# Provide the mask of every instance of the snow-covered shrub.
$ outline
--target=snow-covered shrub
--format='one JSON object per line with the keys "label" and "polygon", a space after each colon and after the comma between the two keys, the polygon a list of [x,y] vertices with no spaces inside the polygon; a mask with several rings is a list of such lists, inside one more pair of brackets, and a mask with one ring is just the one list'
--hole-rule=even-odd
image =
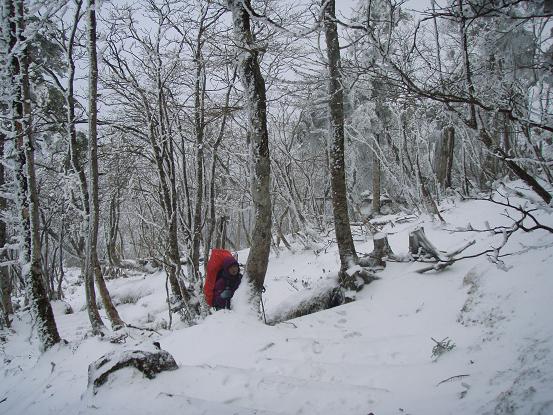
{"label": "snow-covered shrub", "polygon": [[435,346],[432,349],[432,357],[435,362],[439,357],[445,353],[454,349],[456,345],[452,340],[447,337],[439,341],[438,341],[433,338],[431,339],[435,342]]}
{"label": "snow-covered shrub", "polygon": [[117,292],[112,295],[115,305],[126,304],[135,304],[142,298],[152,294],[151,290],[145,287],[137,287],[127,286],[124,291],[122,290]]}
{"label": "snow-covered shrub", "polygon": [[63,304],[63,314],[67,315],[69,314],[73,314],[74,312],[72,307],[69,303],[64,301]]}

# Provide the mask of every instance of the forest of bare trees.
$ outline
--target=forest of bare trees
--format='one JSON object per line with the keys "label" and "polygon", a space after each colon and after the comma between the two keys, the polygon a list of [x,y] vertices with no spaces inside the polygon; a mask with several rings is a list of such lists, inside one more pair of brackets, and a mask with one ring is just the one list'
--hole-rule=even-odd
{"label": "forest of bare trees", "polygon": [[205,259],[211,247],[252,250],[243,262],[253,304],[258,304],[270,253],[300,245],[316,251],[329,238],[339,246],[343,286],[347,286],[346,270],[359,262],[349,227],[352,221],[363,223],[388,211],[430,215],[440,220],[439,204],[445,197],[479,195],[506,180],[518,180],[532,190],[532,200],[550,206],[553,182],[553,50],[550,12],[543,1],[431,0],[426,3],[395,0],[357,0],[347,7],[333,0],[278,1],[274,0],[150,0],[99,2],[92,0],[1,0],[0,69],[1,84],[0,250],[1,325],[9,326],[14,307],[30,307],[38,325],[43,349],[60,341],[49,300],[63,298],[64,267],[81,267],[91,325],[96,334],[105,330],[97,309],[96,291],[114,329],[124,325],[110,299],[105,280],[146,265],[163,268],[167,272],[168,309],[189,323],[208,312],[201,294]]}

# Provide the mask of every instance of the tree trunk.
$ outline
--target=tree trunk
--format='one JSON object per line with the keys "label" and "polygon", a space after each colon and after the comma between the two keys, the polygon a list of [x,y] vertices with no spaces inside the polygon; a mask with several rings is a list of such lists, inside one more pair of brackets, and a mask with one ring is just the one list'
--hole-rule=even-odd
{"label": "tree trunk", "polygon": [[[244,234],[244,238],[246,242],[246,246],[251,247],[252,245],[252,241],[251,234],[249,226],[246,226],[246,221],[244,207],[244,201],[242,198],[241,203],[241,208],[239,214],[240,228],[243,230]],[[250,212],[248,210],[248,217],[250,216]]]}
{"label": "tree trunk", "polygon": [[373,159],[372,168],[372,211],[373,215],[379,215],[381,212],[381,169],[380,160],[378,156],[377,151],[379,139],[378,133],[375,138],[377,144],[372,152]]}
{"label": "tree trunk", "polygon": [[409,233],[409,251],[412,256],[416,258],[427,256],[431,256],[438,261],[446,260],[445,259],[444,255],[440,253],[436,247],[427,239],[424,229],[425,228],[419,227]]}
{"label": "tree trunk", "polygon": [[342,273],[358,262],[350,226],[347,201],[347,195],[344,154],[344,124],[343,91],[341,72],[340,51],[335,13],[335,0],[321,0],[324,7],[324,24],[329,72],[329,103],[330,121],[332,141],[330,159],[332,198],[336,237],[339,251]]}
{"label": "tree trunk", "polygon": [[48,298],[51,300],[54,299],[55,294],[54,285],[54,278],[53,274],[49,274],[50,268],[49,260],[50,262],[49,253],[49,236],[48,229],[49,223],[47,222],[44,214],[42,214],[42,225],[43,229],[42,236],[40,242],[42,248],[41,257],[43,269],[42,273],[44,280],[44,284],[47,291]]}
{"label": "tree trunk", "polygon": [[423,176],[421,170],[419,160],[417,154],[416,159],[417,174],[421,193],[423,202],[426,207],[427,211],[432,215],[436,215],[441,222],[445,224],[445,221],[441,215],[439,211],[438,207],[429,190],[427,184],[428,180],[427,177]]}
{"label": "tree trunk", "polygon": [[64,232],[65,234],[64,227],[65,223],[63,205],[62,206],[62,218],[60,226],[59,249],[59,275],[57,283],[57,291],[58,299],[63,299],[62,283],[64,279],[63,255],[63,250]]}
{"label": "tree trunk", "polygon": [[[66,126],[69,143],[69,151],[71,168],[73,173],[77,175],[80,188],[81,208],[84,217],[88,220],[89,210],[88,185],[84,168],[83,163],[81,163],[81,150],[77,140],[74,89],[75,65],[73,53],[77,28],[81,15],[82,0],[75,3],[75,10],[72,25],[67,42],[66,62],[68,70],[67,73],[67,84],[65,93],[67,124]],[[81,233],[78,246],[83,248],[78,250],[79,255],[84,262],[84,255],[85,236]]]}
{"label": "tree trunk", "polygon": [[[11,287],[12,289],[11,278],[8,265],[4,263],[9,260],[6,250],[7,249],[6,245],[7,239],[5,218],[7,206],[6,199],[0,194],[0,280],[0,304],[3,310],[4,322],[6,327],[10,327],[10,317],[14,312],[11,297]],[[4,161],[4,147],[6,136],[2,133],[0,133],[0,158]],[[5,179],[4,164],[0,162],[0,189],[3,189],[5,184]]]}
{"label": "tree trunk", "polygon": [[372,252],[367,256],[359,259],[359,265],[366,267],[385,267],[386,263],[384,259],[385,257],[392,258],[396,258],[390,246],[386,235],[382,233],[376,233],[373,237],[373,243],[374,247]]}
{"label": "tree trunk", "polygon": [[[111,300],[109,293],[101,272],[97,250],[99,219],[99,198],[97,140],[97,95],[98,73],[96,45],[96,5],[95,0],[88,0],[88,50],[90,62],[89,67],[89,98],[88,102],[89,116],[88,130],[89,140],[88,150],[89,164],[89,197],[90,209],[85,268],[85,275],[89,289],[96,280],[105,310],[114,330],[122,327],[124,324]],[[94,331],[100,330],[102,324],[98,316],[91,315],[90,309],[89,314]]]}
{"label": "tree trunk", "polygon": [[[70,33],[67,42],[67,49],[66,60],[68,69],[67,78],[67,85],[65,95],[67,120],[67,134],[69,139],[71,168],[78,178],[80,187],[81,203],[81,207],[85,221],[90,220],[89,192],[88,184],[84,167],[80,160],[81,152],[77,139],[77,132],[75,124],[75,104],[74,89],[75,67],[73,53],[75,42],[76,33],[81,14],[81,9],[82,1],[77,1]],[[86,265],[82,262],[81,267],[83,272],[85,285],[85,294],[88,314],[91,324],[93,333],[99,334],[105,326],[100,316],[97,305],[93,274],[86,273]],[[81,233],[77,246],[77,251],[82,260],[86,261],[86,252],[83,248],[85,235]]]}
{"label": "tree trunk", "polygon": [[228,217],[224,215],[222,215],[219,219],[217,227],[216,238],[216,247],[223,248],[221,249],[226,249],[227,233],[227,229]]}
{"label": "tree trunk", "polygon": [[[175,188],[175,176],[171,177],[170,173],[166,167],[166,163],[175,164],[168,160],[164,160],[162,154],[164,152],[158,143],[157,136],[153,122],[151,120],[149,130],[149,137],[156,166],[159,180],[160,196],[160,203],[164,214],[165,238],[166,242],[165,267],[173,296],[176,302],[183,302],[183,293],[179,281],[180,258],[179,257],[178,242],[177,211],[172,208],[176,206],[175,193],[171,190]],[[148,119],[153,120],[153,114],[148,114]],[[165,156],[172,158],[173,153]]]}
{"label": "tree trunk", "polygon": [[450,126],[443,129],[442,133],[436,145],[434,157],[434,166],[435,172],[438,182],[444,190],[445,189],[451,187],[451,176],[454,154],[454,138],[455,130],[453,126]]}
{"label": "tree trunk", "polygon": [[235,38],[239,49],[239,59],[240,77],[244,88],[249,120],[249,129],[251,140],[251,152],[253,168],[253,176],[251,182],[252,196],[255,220],[252,235],[252,243],[246,265],[245,274],[253,289],[252,296],[252,302],[254,306],[258,305],[265,278],[270,253],[272,216],[270,192],[270,164],[268,138],[265,82],[260,70],[259,59],[259,52],[256,47],[250,26],[250,15],[246,8],[251,9],[251,0],[228,0],[228,4],[233,16]]}
{"label": "tree trunk", "polygon": [[484,127],[478,128],[476,117],[476,112],[474,102],[474,86],[472,80],[472,73],[469,58],[466,35],[466,19],[463,14],[463,4],[462,0],[458,0],[459,12],[459,19],[460,33],[462,44],[463,61],[465,68],[465,74],[470,100],[471,98],[470,109],[471,116],[467,125],[480,133],[480,139],[491,152],[504,161],[509,169],[518,177],[522,180],[548,204],[549,204],[552,198],[551,194],[533,177],[523,168],[510,158],[501,147],[495,145],[492,138],[489,133]]}
{"label": "tree trunk", "polygon": [[275,325],[282,322],[300,317],[335,307],[342,305],[345,301],[344,294],[340,287],[334,287],[332,286],[321,291],[315,295],[302,300],[298,304],[291,308],[282,308],[275,315],[274,313],[266,323],[270,325]]}
{"label": "tree trunk", "polygon": [[[10,26],[12,34],[11,50],[15,52],[11,65],[11,73],[13,85],[17,90],[15,94],[13,105],[13,132],[16,142],[16,172],[18,188],[17,193],[17,200],[22,229],[21,238],[22,246],[20,260],[28,298],[31,304],[31,310],[35,321],[42,350],[46,350],[61,340],[57,328],[53,313],[43,281],[40,239],[39,204],[37,190],[34,161],[34,139],[32,131],[31,96],[30,92],[28,39],[25,38],[25,9],[23,0],[19,0],[14,2],[8,1],[9,16],[14,16],[14,22]],[[19,51],[14,51],[16,44],[20,47]]]}
{"label": "tree trunk", "polygon": [[[216,218],[215,195],[215,182],[217,159],[217,151],[222,141],[226,125],[228,113],[227,109],[229,104],[231,94],[237,74],[235,69],[233,76],[226,93],[222,119],[217,138],[214,143],[212,148],[211,169],[209,189],[209,213],[208,228],[204,242],[204,254],[206,258],[204,261],[204,274],[207,275],[207,258],[212,246],[213,235],[217,225]],[[219,248],[225,248],[226,236],[226,216],[222,215],[221,218],[222,229],[217,229],[215,246]],[[240,243],[240,237],[237,242]]]}
{"label": "tree trunk", "polygon": [[[199,266],[200,248],[202,236],[203,220],[202,216],[203,208],[204,182],[204,104],[206,75],[203,67],[201,49],[201,40],[198,39],[195,57],[196,70],[194,116],[194,124],[196,140],[196,193],[192,229],[192,243],[190,259],[193,275],[189,276],[194,281],[199,278]],[[197,37],[201,37],[201,28],[200,33]]]}
{"label": "tree trunk", "polygon": [[461,51],[463,59],[464,73],[470,101],[469,105],[470,117],[467,123],[475,129],[477,125],[476,110],[474,102],[475,90],[472,78],[472,70],[470,64],[467,37],[466,19],[463,12],[463,0],[457,0],[459,9],[458,11],[459,15],[458,17],[459,23],[459,31],[461,42]]}
{"label": "tree trunk", "polygon": [[536,193],[548,204],[551,202],[552,197],[550,193],[532,176],[524,169],[520,166],[505,153],[503,149],[497,146],[494,146],[493,141],[488,132],[484,128],[480,128],[479,132],[481,140],[489,150],[493,152],[496,156],[502,159],[515,175],[525,182]]}
{"label": "tree trunk", "polygon": [[112,268],[121,268],[121,256],[117,246],[117,241],[119,234],[120,206],[120,191],[118,187],[110,199],[109,210],[109,218],[107,242],[106,248],[108,257],[109,267]]}

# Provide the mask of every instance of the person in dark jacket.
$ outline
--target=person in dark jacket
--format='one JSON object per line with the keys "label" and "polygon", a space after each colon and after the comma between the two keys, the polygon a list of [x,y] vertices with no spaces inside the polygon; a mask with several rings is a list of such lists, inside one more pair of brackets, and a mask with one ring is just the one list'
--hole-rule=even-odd
{"label": "person in dark jacket", "polygon": [[241,282],[242,276],[240,273],[239,263],[233,258],[226,258],[223,263],[223,267],[217,275],[214,290],[213,305],[218,310],[225,308],[230,309],[231,300],[236,290],[239,286]]}

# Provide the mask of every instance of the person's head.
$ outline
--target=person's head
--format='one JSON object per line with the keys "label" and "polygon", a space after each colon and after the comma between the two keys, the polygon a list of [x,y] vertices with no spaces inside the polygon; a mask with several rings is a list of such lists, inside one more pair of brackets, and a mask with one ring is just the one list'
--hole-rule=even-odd
{"label": "person's head", "polygon": [[233,276],[237,276],[239,273],[239,267],[238,263],[231,265],[228,269],[229,274]]}
{"label": "person's head", "polygon": [[224,262],[224,267],[229,275],[233,276],[237,276],[239,273],[239,263],[233,258],[226,258]]}

